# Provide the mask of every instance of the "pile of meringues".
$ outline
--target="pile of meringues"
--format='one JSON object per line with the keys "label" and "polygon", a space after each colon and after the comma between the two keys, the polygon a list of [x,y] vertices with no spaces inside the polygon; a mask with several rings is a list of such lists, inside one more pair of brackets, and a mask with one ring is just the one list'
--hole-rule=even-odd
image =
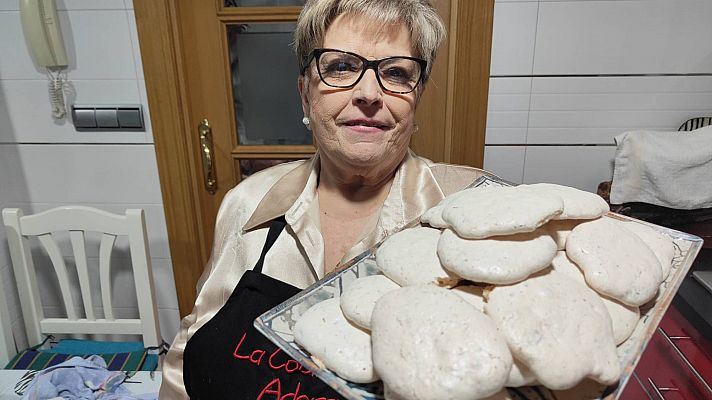
{"label": "pile of meringues", "polygon": [[407,229],[389,237],[376,251],[376,263],[383,274],[356,279],[339,297],[318,303],[303,314],[294,327],[295,340],[332,371],[348,381],[366,383],[382,379],[387,399],[458,400],[505,398],[503,388],[542,384],[552,390],[568,390],[586,379],[608,385],[617,382],[621,373],[616,347],[629,338],[640,318],[639,307],[654,299],[661,283],[670,272],[675,247],[671,238],[644,224],[603,216],[610,210],[606,202],[597,195],[569,187],[545,183],[510,187],[486,187],[467,189],[448,196],[421,217],[422,226]]}

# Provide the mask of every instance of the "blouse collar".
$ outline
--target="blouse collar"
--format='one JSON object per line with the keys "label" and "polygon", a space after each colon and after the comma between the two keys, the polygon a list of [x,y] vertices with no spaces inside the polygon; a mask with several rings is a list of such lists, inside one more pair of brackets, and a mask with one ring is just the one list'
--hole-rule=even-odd
{"label": "blouse collar", "polygon": [[[426,210],[439,202],[444,195],[425,159],[420,158],[409,150],[397,171],[389,193],[383,205],[379,219],[378,228],[385,237],[396,232],[417,220]],[[283,215],[289,224],[293,225],[304,215],[315,200],[320,165],[318,152],[312,159],[299,165],[279,179],[265,195],[243,227],[243,231],[247,231]]]}

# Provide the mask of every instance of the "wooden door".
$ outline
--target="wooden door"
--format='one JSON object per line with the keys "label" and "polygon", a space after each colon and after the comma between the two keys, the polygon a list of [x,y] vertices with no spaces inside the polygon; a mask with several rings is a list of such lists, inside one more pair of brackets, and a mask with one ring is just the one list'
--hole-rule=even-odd
{"label": "wooden door", "polygon": [[[153,0],[134,3],[173,264],[181,316],[189,313],[195,299],[195,285],[210,254],[215,216],[223,196],[245,176],[262,166],[282,160],[309,158],[314,151],[309,134],[301,125],[301,113],[297,91],[298,64],[287,46],[303,0]],[[418,130],[410,145],[418,154],[437,161],[482,166],[486,117],[492,23],[494,0],[433,0],[448,28],[448,40],[441,48],[428,85],[417,111]],[[256,63],[258,56],[272,61],[267,66]],[[288,6],[272,6],[268,4],[292,4]],[[262,5],[246,7],[240,4]]]}

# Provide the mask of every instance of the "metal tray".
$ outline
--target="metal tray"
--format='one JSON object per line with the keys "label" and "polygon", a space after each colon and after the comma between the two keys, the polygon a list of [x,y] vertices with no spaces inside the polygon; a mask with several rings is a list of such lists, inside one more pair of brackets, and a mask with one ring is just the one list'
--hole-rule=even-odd
{"label": "metal tray", "polygon": [[[377,245],[353,259],[311,286],[257,318],[254,324],[257,329],[280,348],[344,397],[353,400],[383,399],[383,388],[381,382],[366,385],[349,382],[341,378],[326,368],[320,366],[312,360],[309,353],[293,341],[292,328],[301,315],[313,305],[327,299],[340,296],[343,289],[356,279],[381,273],[376,267],[375,256]],[[617,386],[606,387],[586,381],[573,389],[554,393],[543,387],[508,388],[511,399],[541,399],[554,400],[603,399],[610,400],[619,398],[649,340],[650,340],[701,247],[703,241],[699,237],[613,213],[609,213],[606,217],[646,224],[671,237],[676,247],[676,254],[673,260],[671,273],[661,285],[657,298],[641,308],[641,318],[632,336],[618,348],[622,374]],[[510,183],[492,177],[483,177],[474,182],[470,187],[491,186],[510,186]]]}

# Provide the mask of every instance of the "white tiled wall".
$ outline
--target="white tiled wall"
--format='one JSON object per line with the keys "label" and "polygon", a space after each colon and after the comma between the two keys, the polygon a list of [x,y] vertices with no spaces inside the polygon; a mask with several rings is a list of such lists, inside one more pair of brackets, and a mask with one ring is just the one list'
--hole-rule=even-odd
{"label": "white tiled wall", "polygon": [[712,115],[712,49],[709,45],[712,29],[709,18],[712,13],[712,1],[702,0],[496,0],[495,8],[488,119],[485,155],[485,167],[505,178],[517,182],[549,181],[595,191],[598,183],[611,179],[615,147],[613,137],[628,130],[641,129],[674,131],[688,118]]}
{"label": "white tiled wall", "polygon": [[[142,104],[148,126],[146,132],[76,132],[68,120],[56,121],[51,118],[45,73],[34,65],[26,47],[20,24],[18,2],[14,0],[0,0],[0,122],[0,207],[20,207],[28,214],[67,204],[82,204],[121,214],[127,208],[141,208],[145,210],[162,335],[170,343],[178,329],[179,316],[151,129],[132,0],[56,0],[69,61],[68,78],[70,83],[66,90],[67,104]],[[27,346],[4,232],[0,233],[0,277],[8,291],[7,302],[19,348]],[[114,274],[115,288],[114,297],[121,312],[130,315],[136,315],[136,303],[130,271],[121,268],[122,244],[117,242]],[[49,279],[41,282],[48,312],[61,307],[61,300]],[[96,249],[89,249],[88,257],[96,257]]]}
{"label": "white tiled wall", "polygon": [[532,80],[531,76],[521,78],[490,78],[488,105],[488,112],[486,136],[486,144],[521,144],[526,143]]}
{"label": "white tiled wall", "polygon": [[533,67],[534,53],[537,24],[538,3],[536,1],[530,2],[509,2],[500,0],[495,2],[495,11],[494,15],[495,23],[493,27],[491,70],[500,75],[530,75]]}
{"label": "white tiled wall", "polygon": [[712,109],[712,76],[639,76],[635,77],[590,77],[534,78],[532,88],[527,143],[602,144],[613,144],[613,137],[624,131],[639,129],[662,130],[676,130],[683,121],[693,117],[707,115]]}
{"label": "white tiled wall", "polygon": [[[59,1],[59,15],[69,64],[67,74],[69,83],[65,89],[68,104],[142,104],[147,109],[146,97],[141,95],[145,90],[133,9],[126,9],[123,1],[70,1]],[[43,143],[149,143],[153,140],[149,132],[125,132],[118,134],[109,134],[105,132],[76,132],[69,121],[56,121],[51,118],[45,71],[35,66],[27,49],[21,27],[17,2],[4,0],[0,5],[0,29],[0,85],[6,101],[0,114],[7,123],[0,125],[0,142]]]}
{"label": "white tiled wall", "polygon": [[534,74],[605,74],[674,73],[709,73],[712,69],[712,59],[709,46],[705,46],[712,34],[712,26],[709,22],[709,17],[712,13],[712,2],[705,0],[618,0],[614,1],[572,1],[540,2],[537,28],[534,67]]}
{"label": "white tiled wall", "polygon": [[495,173],[500,177],[510,182],[519,183],[523,182],[524,164],[526,146],[485,146],[484,162],[485,168]]}
{"label": "white tiled wall", "polygon": [[523,182],[529,183],[534,182],[554,182],[569,186],[577,187],[595,192],[598,184],[604,180],[609,180],[612,175],[612,162],[615,151],[615,146],[527,146],[526,150],[524,167]]}

